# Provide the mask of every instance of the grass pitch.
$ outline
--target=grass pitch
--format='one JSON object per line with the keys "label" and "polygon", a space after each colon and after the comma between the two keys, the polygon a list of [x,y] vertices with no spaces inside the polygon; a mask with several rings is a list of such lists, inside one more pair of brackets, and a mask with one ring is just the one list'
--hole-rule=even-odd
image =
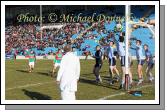
{"label": "grass pitch", "polygon": [[[56,78],[51,77],[52,64],[52,60],[37,60],[35,66],[33,73],[28,73],[28,60],[15,60],[17,61],[10,60],[6,60],[5,65],[5,96],[6,100],[60,100],[60,93],[59,88],[55,81],[56,81]],[[76,96],[78,100],[96,100],[100,99],[111,100],[154,100],[155,98],[155,88],[154,83],[149,83],[145,82],[142,87],[134,86],[133,85],[132,90],[141,90],[143,94],[142,96],[134,96],[124,91],[123,89],[119,90],[119,83],[115,83],[113,86],[109,85],[109,78],[110,80],[108,69],[109,71],[108,63],[106,60],[103,62],[103,66],[100,72],[101,78],[102,76],[103,83],[97,85],[95,82],[95,77],[93,73],[94,60],[80,60],[81,64],[81,71],[80,80],[78,86],[78,90],[76,94]],[[137,77],[137,64],[135,60],[133,66],[132,71],[133,75],[133,79],[135,82],[138,78]],[[117,61],[117,67],[120,73],[121,75],[122,73],[120,63],[121,62]],[[146,79],[145,73],[146,65],[144,65],[143,74],[144,72],[144,78]],[[153,68],[153,75],[155,70]],[[57,69],[56,72],[57,74]]]}

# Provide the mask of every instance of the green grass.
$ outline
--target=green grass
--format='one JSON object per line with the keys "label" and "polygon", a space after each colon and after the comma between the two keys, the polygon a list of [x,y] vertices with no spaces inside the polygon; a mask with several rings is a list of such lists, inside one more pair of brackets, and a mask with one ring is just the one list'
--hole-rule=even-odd
{"label": "green grass", "polygon": [[[5,92],[6,96],[5,95],[6,100],[32,100],[30,99],[37,100],[59,100],[60,98],[60,93],[59,88],[56,84],[55,82],[55,78],[50,77],[50,72],[52,68],[52,60],[37,60],[33,73],[29,73],[27,72],[28,68],[28,61],[26,60],[18,60],[14,61],[10,60],[6,60],[5,65],[5,82],[6,88]],[[78,86],[78,91],[76,94],[78,100],[94,100],[102,98],[106,96],[112,95],[126,91],[118,89],[119,85],[117,82],[114,86],[109,85],[108,81],[109,79],[108,65],[107,61],[104,61],[103,66],[100,72],[100,74],[103,80],[103,83],[98,85],[94,82],[95,78],[94,74],[92,72],[93,70],[94,60],[81,60],[81,73],[80,80]],[[138,90],[142,90],[143,94],[141,97],[139,97],[133,96],[127,93],[126,94],[108,98],[108,100],[154,100],[155,96],[155,91],[154,84],[145,83],[144,85],[150,85],[152,86],[142,88]],[[137,81],[137,75],[136,71],[137,65],[135,61],[134,62],[132,70],[133,74],[133,79]],[[121,69],[119,62],[117,62],[117,66],[119,71],[121,75],[122,74]],[[139,87],[135,86],[132,89],[134,90]],[[145,73],[145,70],[146,66],[144,66],[143,73]],[[154,69],[152,72],[154,73]],[[32,85],[34,84],[38,84],[36,85]],[[31,86],[26,86],[29,85]]]}

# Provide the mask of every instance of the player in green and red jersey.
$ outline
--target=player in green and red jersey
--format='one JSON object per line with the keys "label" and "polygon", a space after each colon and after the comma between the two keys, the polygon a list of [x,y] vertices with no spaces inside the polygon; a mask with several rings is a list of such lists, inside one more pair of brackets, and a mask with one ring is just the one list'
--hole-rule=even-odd
{"label": "player in green and red jersey", "polygon": [[61,50],[62,49],[58,49],[58,51],[57,51],[53,61],[53,65],[52,76],[53,78],[56,68],[60,66],[61,61],[63,54]]}
{"label": "player in green and red jersey", "polygon": [[33,51],[30,52],[28,58],[29,56],[29,72],[32,72],[33,71],[36,59],[36,57]]}

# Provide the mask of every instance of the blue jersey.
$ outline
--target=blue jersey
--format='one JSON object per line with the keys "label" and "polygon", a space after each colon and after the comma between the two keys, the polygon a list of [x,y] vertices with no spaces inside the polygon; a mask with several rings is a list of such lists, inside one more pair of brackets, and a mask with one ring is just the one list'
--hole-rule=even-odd
{"label": "blue jersey", "polygon": [[107,49],[110,50],[108,52],[108,56],[111,60],[113,56],[114,58],[114,53],[116,50],[116,48],[111,46]]}
{"label": "blue jersey", "polygon": [[150,60],[146,62],[150,63],[154,63],[152,54],[151,53],[149,50],[145,50],[145,55],[146,59],[148,59]]}
{"label": "blue jersey", "polygon": [[121,42],[118,43],[118,49],[120,57],[121,56],[125,56],[125,43]]}
{"label": "blue jersey", "polygon": [[145,57],[144,55],[142,46],[136,46],[136,56],[138,60],[142,60],[146,58]]}

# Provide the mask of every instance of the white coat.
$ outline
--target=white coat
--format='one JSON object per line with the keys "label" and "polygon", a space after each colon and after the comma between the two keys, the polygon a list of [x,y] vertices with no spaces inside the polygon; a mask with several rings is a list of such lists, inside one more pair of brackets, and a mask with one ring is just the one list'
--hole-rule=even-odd
{"label": "white coat", "polygon": [[77,90],[77,81],[79,80],[80,72],[80,63],[79,59],[76,55],[75,56],[73,52],[69,52],[65,54],[62,58],[59,71],[58,70],[57,81],[60,81],[60,87],[61,91],[67,91],[76,92]]}

